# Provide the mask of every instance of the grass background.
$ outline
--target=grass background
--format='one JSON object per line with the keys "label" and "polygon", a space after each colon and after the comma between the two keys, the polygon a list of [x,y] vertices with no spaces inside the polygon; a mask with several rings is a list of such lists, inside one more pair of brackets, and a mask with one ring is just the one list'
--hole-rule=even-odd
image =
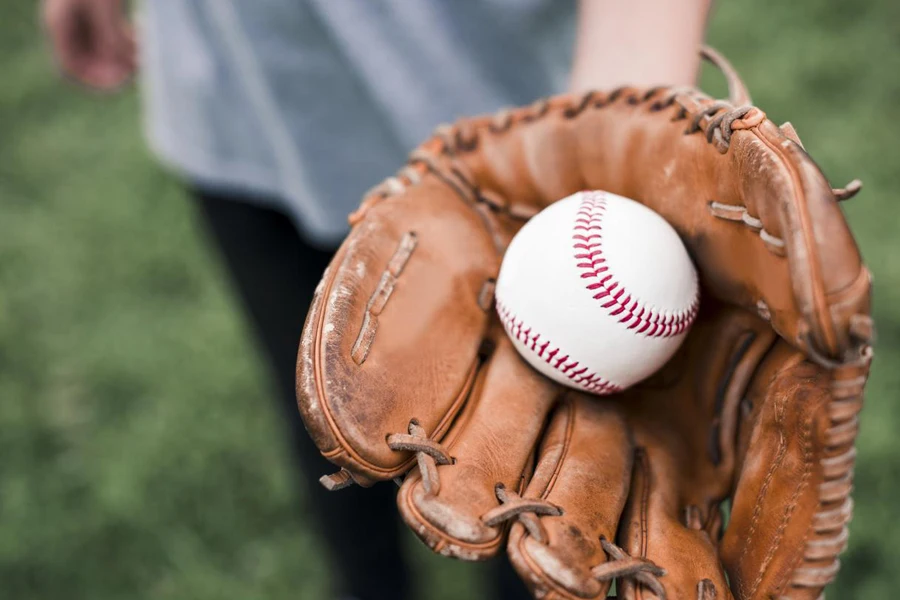
{"label": "grass background", "polygon": [[[58,81],[41,40],[32,1],[12,0],[0,8],[0,482],[0,599],[327,598],[327,565],[304,517],[305,507],[283,446],[263,371],[213,257],[200,242],[181,188],[155,165],[141,142],[135,93],[100,99]],[[900,4],[893,0],[768,0],[752,2],[719,2],[709,37],[740,69],[758,104],[776,121],[791,119],[809,150],[836,185],[861,176],[867,189],[845,209],[875,276],[875,308],[880,336],[862,423],[856,481],[856,513],[843,568],[830,594],[837,598],[893,598],[900,587],[900,506],[900,402],[900,267],[898,138],[900,118]],[[434,557],[411,541],[409,550],[431,583],[419,596],[430,599],[479,598],[480,569]],[[718,93],[724,86],[707,72],[704,80]]]}

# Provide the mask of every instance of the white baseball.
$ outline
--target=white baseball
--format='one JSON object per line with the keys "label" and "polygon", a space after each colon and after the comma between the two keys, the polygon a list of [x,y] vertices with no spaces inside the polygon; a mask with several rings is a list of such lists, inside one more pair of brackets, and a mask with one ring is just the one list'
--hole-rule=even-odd
{"label": "white baseball", "polygon": [[496,287],[497,309],[506,330],[518,351],[534,368],[558,382],[597,394],[611,394],[631,386],[655,372],[674,354],[694,320],[700,303],[697,274],[684,246],[674,229],[659,215],[633,200],[602,191],[583,191],[556,202],[531,219],[512,240],[503,259]]}

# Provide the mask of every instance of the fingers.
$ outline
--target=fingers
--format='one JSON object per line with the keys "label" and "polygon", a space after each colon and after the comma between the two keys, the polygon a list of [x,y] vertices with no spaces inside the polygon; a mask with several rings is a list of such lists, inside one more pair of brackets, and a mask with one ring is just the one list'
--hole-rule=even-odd
{"label": "fingers", "polygon": [[[365,219],[355,227],[335,257],[321,282],[305,325],[298,360],[298,402],[307,427],[325,457],[349,470],[358,482],[392,479],[412,468],[425,441],[439,442],[468,398],[487,349],[484,342],[492,315],[493,280],[500,261],[479,216],[448,187],[430,177],[408,192],[384,200],[368,210]],[[443,460],[438,448],[427,449],[436,460]]]}
{"label": "fingers", "polygon": [[513,516],[515,522],[510,533],[508,552],[513,565],[536,597],[548,599],[584,599],[605,598],[613,580],[629,574],[662,574],[654,565],[621,555],[613,542],[628,492],[632,458],[632,443],[625,424],[614,403],[583,395],[578,395],[561,404],[555,412],[539,450],[535,474],[524,495],[528,499],[561,508],[559,513],[542,513],[532,510],[525,510]]}
{"label": "fingers", "polygon": [[132,76],[136,68],[136,45],[133,31],[125,15],[123,4],[120,0],[44,0],[42,18],[57,61],[63,72],[84,84],[99,90],[109,90],[119,87]]}
{"label": "fingers", "polygon": [[95,69],[88,75],[95,81],[94,86],[106,89],[119,87],[132,76],[136,68],[136,45],[134,31],[125,17],[121,2],[117,0],[98,0],[90,3],[92,15],[90,19],[96,29],[96,46],[98,59]]}
{"label": "fingers", "polygon": [[452,457],[451,464],[437,465],[427,455],[423,456],[418,469],[406,479],[398,495],[398,505],[403,518],[414,532],[431,548],[443,554],[469,560],[485,559],[497,553],[501,546],[508,523],[520,512],[555,513],[557,508],[542,501],[521,502],[523,475],[529,467],[535,445],[559,388],[535,372],[521,360],[498,326],[499,336],[496,349],[474,386],[470,401],[441,445]]}

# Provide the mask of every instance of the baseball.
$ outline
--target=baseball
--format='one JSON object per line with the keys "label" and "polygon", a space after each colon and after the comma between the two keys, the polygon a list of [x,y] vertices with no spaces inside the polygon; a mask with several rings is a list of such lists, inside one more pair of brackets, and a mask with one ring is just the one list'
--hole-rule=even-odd
{"label": "baseball", "polygon": [[527,222],[511,242],[502,263],[496,287],[496,304],[502,323],[520,354],[537,370],[560,383],[600,395],[616,393],[644,379],[662,366],[675,353],[695,318],[700,303],[697,273],[679,236],[663,218],[638,202],[603,191],[582,191],[553,204]]}

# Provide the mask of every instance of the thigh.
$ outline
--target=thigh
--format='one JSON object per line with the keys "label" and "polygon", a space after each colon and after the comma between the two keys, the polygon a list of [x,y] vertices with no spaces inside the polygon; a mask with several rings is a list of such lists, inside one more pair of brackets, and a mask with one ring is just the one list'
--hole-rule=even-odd
{"label": "thigh", "polygon": [[333,253],[321,250],[305,242],[288,216],[237,197],[195,193],[201,222],[227,269],[234,288],[252,325],[267,364],[271,367],[284,420],[289,428],[293,453],[302,469],[301,481],[315,525],[323,535],[326,546],[336,561],[337,579],[356,598],[404,598],[408,585],[408,577],[401,559],[399,519],[394,503],[395,491],[390,483],[366,490],[355,488],[329,493],[317,483],[318,477],[336,469],[320,455],[306,432],[296,406],[295,387],[295,362],[303,323],[316,286]]}
{"label": "thigh", "polygon": [[227,268],[234,287],[275,372],[281,394],[293,398],[296,351],[306,313],[316,286],[333,253],[315,248],[304,242],[290,219],[282,213],[245,200],[240,197],[197,193],[195,197],[203,224]]}

